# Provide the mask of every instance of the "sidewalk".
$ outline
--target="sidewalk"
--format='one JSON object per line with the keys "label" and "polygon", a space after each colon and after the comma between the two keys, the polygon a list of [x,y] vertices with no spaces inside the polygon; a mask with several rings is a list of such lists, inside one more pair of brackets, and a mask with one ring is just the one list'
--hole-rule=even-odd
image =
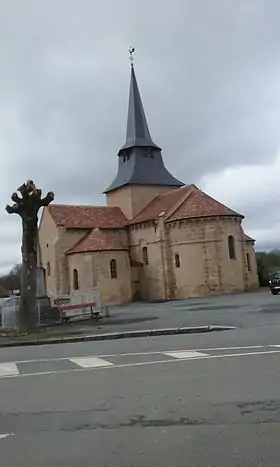
{"label": "sidewalk", "polygon": [[0,332],[0,347],[38,345],[72,342],[78,342],[98,340],[155,336],[177,334],[195,333],[231,329],[235,327],[228,323],[224,323],[216,317],[216,322],[212,313],[201,314],[197,308],[203,306],[210,307],[212,300],[202,299],[196,300],[144,304],[132,304],[126,307],[116,307],[112,309],[110,317],[101,317],[98,322],[88,320],[78,321],[73,321],[66,324],[60,324],[53,326],[39,328],[37,332],[26,335],[17,335],[13,332]]}
{"label": "sidewalk", "polygon": [[233,329],[237,327],[257,326],[267,323],[280,326],[280,313],[278,313],[278,301],[265,291],[253,293],[209,297],[168,302],[156,303],[133,303],[127,306],[111,308],[111,317],[101,317],[98,322],[88,320],[72,322],[65,324],[40,328],[36,333],[20,336],[13,333],[0,333],[0,347],[23,345],[40,345],[54,343],[71,342],[139,337],[173,334],[207,332],[217,330]]}
{"label": "sidewalk", "polygon": [[36,332],[25,335],[16,335],[13,333],[0,333],[0,347],[6,347],[27,346],[68,343],[118,339],[129,338],[184,334],[203,333],[208,332],[230,330],[235,327],[223,326],[200,326],[173,328],[160,328],[144,329],[124,331],[104,332],[104,328],[100,326],[82,326],[77,324],[69,325],[68,323],[67,327],[62,325],[57,327],[41,328]]}

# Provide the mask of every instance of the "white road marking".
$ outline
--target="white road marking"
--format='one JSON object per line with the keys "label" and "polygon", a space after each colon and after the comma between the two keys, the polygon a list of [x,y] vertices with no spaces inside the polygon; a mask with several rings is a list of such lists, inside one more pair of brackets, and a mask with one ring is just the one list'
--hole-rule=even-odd
{"label": "white road marking", "polygon": [[19,371],[16,364],[12,362],[7,362],[9,363],[0,363],[0,374],[1,378],[3,376],[19,375]]}
{"label": "white road marking", "polygon": [[[266,345],[246,346],[228,347],[212,348],[196,349],[178,350],[178,352],[190,352],[223,351],[238,350],[255,349],[271,347],[280,347],[280,345],[271,345]],[[177,350],[168,350],[167,352],[164,350],[159,351],[137,352],[120,353],[116,354],[101,354],[96,356],[99,358],[120,357],[125,356],[132,356],[151,355],[155,355],[160,354],[171,352],[177,352]],[[19,360],[14,361],[16,364],[21,363],[29,363],[46,362],[61,361],[70,360],[78,358],[87,358],[87,355],[82,357],[60,357],[35,359]]]}
{"label": "white road marking", "polygon": [[110,366],[114,366],[114,364],[112,363],[97,357],[80,357],[78,358],[74,358],[68,359],[71,361],[81,367],[86,369],[87,368],[106,367]]}
{"label": "white road marking", "polygon": [[169,352],[164,352],[164,355],[170,356],[179,359],[189,359],[207,356],[207,354],[202,353],[194,351],[173,351]]}
{"label": "white road marking", "polygon": [[[228,347],[212,348],[196,349],[178,350],[178,352],[192,352],[219,351],[241,350],[252,349],[256,349],[270,347],[269,345],[259,345],[255,346],[246,346]],[[168,350],[166,353],[165,349],[160,351],[140,352],[139,352],[112,354],[103,354],[97,355],[101,358],[115,357],[128,356],[136,356],[147,355],[164,354],[168,353],[169,352],[177,352],[177,350]]]}
{"label": "white road marking", "polygon": [[4,434],[0,434],[0,439],[2,439],[6,438],[10,436],[13,436],[13,433],[8,433]]}
{"label": "white road marking", "polygon": [[[54,375],[57,377],[61,374],[71,373],[84,371],[97,370],[104,370],[120,368],[129,368],[134,367],[168,363],[178,363],[194,361],[206,359],[218,359],[236,357],[261,355],[274,354],[280,354],[280,350],[273,350],[271,351],[262,351],[242,353],[229,354],[213,355],[207,355],[199,356],[195,358],[180,358],[146,362],[142,362],[122,364],[113,364],[109,362],[106,362],[106,366],[85,367],[81,367],[76,369],[67,369],[59,371],[48,371],[44,372],[19,374],[0,376],[0,378],[18,378],[35,376],[39,376]],[[72,360],[78,360],[77,358]]]}

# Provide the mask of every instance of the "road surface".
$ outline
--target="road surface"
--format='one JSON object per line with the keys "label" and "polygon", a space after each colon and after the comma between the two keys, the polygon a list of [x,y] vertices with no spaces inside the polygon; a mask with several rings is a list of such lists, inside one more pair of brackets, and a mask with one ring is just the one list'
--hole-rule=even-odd
{"label": "road surface", "polygon": [[[230,331],[197,335],[175,336],[35,347],[0,349],[0,438],[1,467],[72,467],[76,466],[115,467],[189,467],[214,467],[279,466],[280,448],[279,441],[280,423],[280,323],[275,307],[272,317],[268,312],[260,321],[251,319],[245,327]],[[230,319],[234,323],[234,307]]]}

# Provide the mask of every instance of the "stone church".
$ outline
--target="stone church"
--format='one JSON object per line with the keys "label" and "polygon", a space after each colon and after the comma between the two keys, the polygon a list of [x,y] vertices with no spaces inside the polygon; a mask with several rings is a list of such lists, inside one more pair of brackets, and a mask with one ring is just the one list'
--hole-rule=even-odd
{"label": "stone church", "polygon": [[45,271],[47,293],[52,300],[62,296],[90,292],[94,287],[98,287],[102,304],[107,305],[125,304],[133,300],[151,301],[180,299],[226,293],[243,292],[259,287],[253,239],[246,235],[242,227],[243,215],[220,203],[194,185],[186,185],[174,177],[164,165],[161,148],[152,140],[142,104],[134,68],[132,63],[129,97],[126,140],[118,153],[118,170],[115,179],[105,191],[107,206],[83,206],[54,204],[44,208],[39,229],[40,262]]}

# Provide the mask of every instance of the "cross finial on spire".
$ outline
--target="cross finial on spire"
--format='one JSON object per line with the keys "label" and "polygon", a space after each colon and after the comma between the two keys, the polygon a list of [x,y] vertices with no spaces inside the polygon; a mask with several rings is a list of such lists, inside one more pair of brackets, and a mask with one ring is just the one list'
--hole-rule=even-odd
{"label": "cross finial on spire", "polygon": [[135,48],[134,47],[130,47],[129,50],[130,57],[129,58],[131,63],[131,67],[135,66],[134,65],[134,57],[133,55],[135,51]]}

